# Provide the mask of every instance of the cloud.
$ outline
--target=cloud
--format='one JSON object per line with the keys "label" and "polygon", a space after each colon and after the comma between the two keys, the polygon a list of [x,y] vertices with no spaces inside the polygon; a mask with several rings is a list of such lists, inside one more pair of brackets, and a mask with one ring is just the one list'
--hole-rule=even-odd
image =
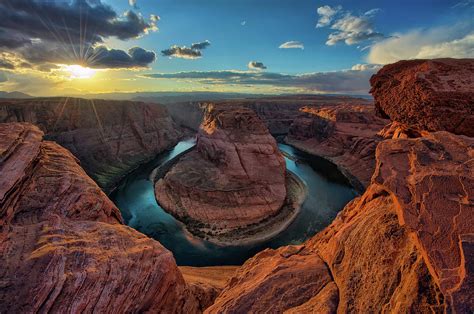
{"label": "cloud", "polygon": [[0,83],[3,83],[8,81],[8,78],[4,72],[0,72]]}
{"label": "cloud", "polygon": [[134,8],[136,9],[137,7],[137,0],[129,0],[129,5]]}
{"label": "cloud", "polygon": [[6,69],[11,70],[15,69],[15,65],[12,63],[6,60],[0,60],[0,69]]}
{"label": "cloud", "polygon": [[444,57],[461,58],[470,58],[474,57],[474,33],[472,30],[472,22],[467,22],[452,26],[443,26],[430,29],[410,31],[382,41],[373,45],[370,49],[367,60],[371,63],[385,64],[407,59],[440,58]]}
{"label": "cloud", "polygon": [[280,49],[304,49],[304,45],[302,42],[296,41],[289,41],[284,43],[279,46]]}
{"label": "cloud", "polygon": [[109,49],[104,46],[98,46],[100,47],[94,48],[93,53],[96,57],[91,63],[92,67],[97,68],[136,68],[145,67],[149,64],[155,61],[156,57],[155,53],[151,51],[147,51],[139,47],[135,47],[128,50],[128,53],[122,50],[113,49]]}
{"label": "cloud", "polygon": [[132,11],[128,11],[122,14],[118,14],[108,5],[98,0],[46,1],[17,0],[0,2],[0,52],[8,51],[24,59],[25,62],[32,63],[39,66],[43,63],[53,63],[76,64],[89,66],[89,61],[95,57],[91,52],[97,45],[103,45],[105,39],[112,37],[122,40],[127,40],[137,38],[157,29],[156,20],[151,19],[147,21],[139,14]]}
{"label": "cloud", "polygon": [[259,71],[213,71],[201,72],[197,71],[189,72],[167,73],[159,73],[143,75],[143,77],[155,79],[178,80],[191,81],[206,85],[236,85],[249,87],[258,86],[267,86],[284,89],[292,89],[293,91],[335,93],[362,94],[367,94],[370,88],[369,83],[370,77],[377,71],[378,67],[366,65],[368,67],[358,66],[354,69],[341,71],[309,73],[298,75],[292,75]]}
{"label": "cloud", "polygon": [[260,71],[268,68],[261,62],[254,61],[250,61],[248,64],[248,68],[252,70],[256,70]]}
{"label": "cloud", "polygon": [[318,16],[319,14],[319,19],[317,24],[316,27],[319,27],[317,28],[328,26],[331,22],[333,18],[342,8],[341,6],[333,7],[331,7],[327,5],[320,7],[317,10]]}
{"label": "cloud", "polygon": [[185,46],[179,47],[181,46],[174,45],[167,49],[161,51],[162,55],[168,57],[172,57],[186,59],[197,59],[202,57],[201,50],[205,49],[212,44],[208,40],[201,42],[197,43],[193,43],[190,48]]}
{"label": "cloud", "polygon": [[198,50],[202,50],[207,48],[207,47],[211,45],[210,41],[207,40],[202,42],[197,43],[193,43],[191,46],[191,49]]}
{"label": "cloud", "polygon": [[241,22],[241,26],[245,26],[247,22],[247,20],[246,22],[245,20]]}
{"label": "cloud", "polygon": [[163,56],[179,58],[186,59],[194,59],[201,58],[202,56],[201,52],[199,50],[195,50],[190,48],[185,47],[187,46],[180,47],[175,45],[169,48],[170,49],[162,50],[161,52]]}
{"label": "cloud", "polygon": [[384,34],[376,31],[370,19],[381,10],[377,8],[372,9],[357,17],[350,12],[343,11],[341,6],[333,8],[327,5],[318,8],[318,13],[320,17],[318,21],[317,27],[322,27],[329,26],[334,32],[330,33],[325,44],[331,46],[343,41],[346,45],[351,45],[370,40],[375,41],[385,38]]}
{"label": "cloud", "polygon": [[382,66],[383,65],[375,64],[357,64],[353,66],[352,66],[351,70],[358,71],[373,71],[375,72],[379,70]]}

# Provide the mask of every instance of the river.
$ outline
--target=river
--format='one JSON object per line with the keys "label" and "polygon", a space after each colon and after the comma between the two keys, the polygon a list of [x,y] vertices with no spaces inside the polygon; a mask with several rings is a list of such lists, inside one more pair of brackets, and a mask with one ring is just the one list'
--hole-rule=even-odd
{"label": "river", "polygon": [[266,248],[275,248],[290,244],[300,244],[331,223],[337,214],[357,193],[339,171],[336,166],[322,158],[315,157],[284,144],[279,144],[279,148],[285,156],[287,169],[291,171],[304,181],[308,189],[308,195],[302,206],[301,212],[292,224],[284,231],[274,238],[258,245],[221,247],[189,235],[183,228],[181,224],[163,210],[157,203],[155,199],[153,183],[149,179],[150,173],[158,166],[172,159],[176,156],[194,145],[194,140],[185,140],[178,143],[172,150],[162,153],[153,161],[140,167],[128,176],[110,196],[120,210],[127,225],[157,240],[173,253],[178,265],[197,266],[228,265],[239,265],[258,252]]}

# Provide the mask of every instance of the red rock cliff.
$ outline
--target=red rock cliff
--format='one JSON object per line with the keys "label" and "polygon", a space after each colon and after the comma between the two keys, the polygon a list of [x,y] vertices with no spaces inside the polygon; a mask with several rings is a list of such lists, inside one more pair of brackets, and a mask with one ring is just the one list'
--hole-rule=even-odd
{"label": "red rock cliff", "polygon": [[370,186],[364,194],[347,205],[330,226],[301,246],[289,246],[274,250],[265,250],[246,262],[218,297],[214,305],[208,309],[209,313],[265,312],[311,313],[380,312],[450,312],[467,313],[474,309],[473,277],[474,263],[473,255],[474,211],[472,191],[474,191],[474,139],[455,135],[445,132],[437,132],[423,138],[387,140],[377,146],[377,166]]}
{"label": "red rock cliff", "polygon": [[374,97],[377,110],[383,115],[395,121],[418,127],[423,130],[434,131],[446,130],[456,134],[463,134],[474,137],[474,59],[435,59],[433,60],[416,60],[402,61],[385,66],[369,80],[372,86],[371,92]]}
{"label": "red rock cliff", "polygon": [[29,124],[9,123],[0,125],[0,264],[0,312],[16,313],[56,312],[63,313],[99,312],[104,313],[139,312],[193,313],[198,311],[198,303],[189,292],[171,254],[157,242],[121,224],[122,219],[118,210],[95,183],[87,176],[71,153],[54,142],[42,141],[42,132],[36,127]]}
{"label": "red rock cliff", "polygon": [[6,100],[0,101],[0,122],[29,122],[35,124],[46,134],[47,138],[55,141],[68,149],[81,161],[81,165],[92,178],[103,188],[108,191],[127,173],[140,164],[153,158],[159,153],[173,145],[178,141],[181,133],[169,116],[165,108],[159,105],[152,105],[139,102],[121,101],[91,100],[68,98],[52,98],[48,99]]}

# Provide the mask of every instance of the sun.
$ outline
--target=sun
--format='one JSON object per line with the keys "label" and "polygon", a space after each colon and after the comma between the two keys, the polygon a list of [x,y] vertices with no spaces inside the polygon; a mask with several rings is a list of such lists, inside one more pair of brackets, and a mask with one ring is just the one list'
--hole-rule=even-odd
{"label": "sun", "polygon": [[65,66],[65,70],[70,74],[70,78],[73,79],[88,79],[92,78],[95,74],[96,70],[78,65],[67,65],[69,66]]}

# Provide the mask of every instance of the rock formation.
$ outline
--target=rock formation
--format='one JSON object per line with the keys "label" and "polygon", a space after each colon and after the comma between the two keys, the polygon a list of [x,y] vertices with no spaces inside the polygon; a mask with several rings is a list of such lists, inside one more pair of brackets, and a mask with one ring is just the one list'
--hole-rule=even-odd
{"label": "rock formation", "polygon": [[[366,99],[344,96],[306,95],[294,95],[290,96],[282,96],[248,99],[234,99],[218,101],[214,101],[214,104],[221,106],[227,106],[244,107],[249,108],[255,111],[260,119],[266,124],[271,134],[274,136],[286,135],[289,131],[290,127],[293,122],[300,114],[299,109],[304,106],[333,105],[343,102],[348,102],[352,104],[369,104],[372,102]],[[194,130],[198,130],[203,117],[203,112],[202,107],[207,102],[190,102],[166,104],[171,116],[181,125]]]}
{"label": "rock formation", "polygon": [[208,310],[208,313],[235,312],[264,312],[271,308],[273,312],[299,313],[304,312],[322,313],[347,312],[451,312],[466,313],[474,309],[473,254],[474,210],[472,192],[474,188],[474,139],[455,135],[445,132],[437,132],[421,138],[388,140],[380,143],[377,148],[377,166],[370,185],[364,194],[347,205],[331,225],[303,245],[283,247],[277,250],[265,250],[246,262]]}
{"label": "rock formation", "polygon": [[279,151],[275,140],[268,132],[266,127],[251,109],[210,105],[207,110],[206,115],[197,137],[196,149],[182,157],[179,161],[156,185],[156,194],[158,201],[166,210],[185,223],[192,230],[193,226],[200,226],[205,228],[229,231],[255,224],[277,214],[283,206],[286,196],[286,169],[284,159]]}
{"label": "rock formation", "polygon": [[4,100],[0,102],[0,122],[29,122],[38,126],[46,135],[48,139],[53,140],[70,150],[81,162],[82,166],[91,177],[106,191],[110,191],[123,176],[139,165],[151,159],[177,142],[182,133],[173,122],[164,107],[137,102],[119,101],[91,100],[68,98],[43,98],[23,100]]}
{"label": "rock formation", "polygon": [[363,191],[368,185],[375,166],[375,149],[377,145],[383,138],[377,134],[389,121],[376,116],[372,105],[345,104],[316,107],[304,107],[300,109],[302,114],[294,121],[285,140],[290,144],[304,151],[326,158],[335,163],[357,189]]}
{"label": "rock formation", "polygon": [[118,210],[94,182],[87,176],[71,153],[54,142],[42,141],[42,132],[34,125],[17,123],[0,124],[0,264],[0,311],[11,313],[61,312],[65,313],[94,312],[112,313],[127,312],[165,312],[196,313],[200,305],[188,289],[171,253],[157,242],[122,224],[121,216]]}
{"label": "rock formation", "polygon": [[445,130],[453,133],[474,136],[474,59],[435,59],[433,60],[416,60],[402,61],[385,66],[375,75],[370,80],[372,87],[371,92],[375,100],[375,105],[379,113],[395,121],[418,127],[423,130],[434,131]]}

